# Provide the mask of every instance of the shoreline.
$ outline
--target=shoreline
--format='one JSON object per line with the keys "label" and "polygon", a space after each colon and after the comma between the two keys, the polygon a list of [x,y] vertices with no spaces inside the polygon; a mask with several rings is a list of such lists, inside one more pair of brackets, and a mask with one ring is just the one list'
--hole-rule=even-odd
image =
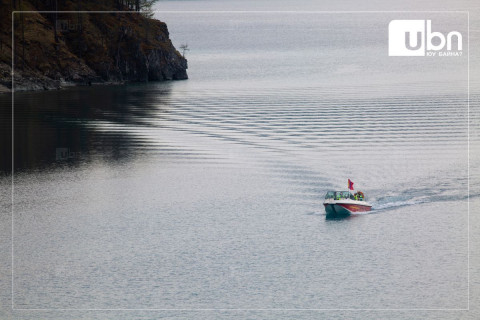
{"label": "shoreline", "polygon": [[30,93],[49,91],[55,91],[78,87],[90,87],[109,86],[133,84],[138,84],[154,82],[166,82],[184,80],[188,79],[183,79],[175,80],[171,80],[149,81],[131,81],[127,80],[121,81],[98,81],[76,82],[55,80],[51,80],[51,82],[46,85],[44,82],[31,82],[27,85],[15,85],[15,91],[10,87],[0,84],[0,95],[6,94],[10,94],[15,92]]}
{"label": "shoreline", "polygon": [[[62,2],[59,9],[64,10],[54,17],[46,13],[50,8],[48,3],[28,0],[22,4],[22,9],[29,8],[28,14],[16,22],[22,26],[15,29],[3,19],[2,24],[4,31],[14,30],[11,36],[6,37],[4,33],[0,35],[0,44],[6,44],[0,50],[0,93],[57,90],[68,87],[119,84],[130,82],[150,82],[188,79],[188,63],[184,56],[173,46],[166,23],[156,19],[147,13],[139,11],[139,7],[133,8],[130,2],[119,2],[111,3],[103,7],[99,4],[91,2],[84,3],[83,9],[86,13],[75,15],[68,13],[77,6],[72,2]],[[100,9],[110,9],[97,14],[88,14]],[[108,13],[114,9],[127,14]],[[11,13],[16,7],[15,0],[11,7]],[[18,44],[15,50],[14,43]]]}

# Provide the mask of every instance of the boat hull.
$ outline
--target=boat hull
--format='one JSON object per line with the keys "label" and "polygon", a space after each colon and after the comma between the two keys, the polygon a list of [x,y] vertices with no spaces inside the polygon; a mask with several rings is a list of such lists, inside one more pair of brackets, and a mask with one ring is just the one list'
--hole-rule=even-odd
{"label": "boat hull", "polygon": [[324,204],[327,216],[347,216],[351,214],[351,212],[343,207],[335,204]]}
{"label": "boat hull", "polygon": [[347,216],[352,214],[371,211],[371,207],[370,205],[366,205],[355,203],[324,203],[326,214],[332,216]]}

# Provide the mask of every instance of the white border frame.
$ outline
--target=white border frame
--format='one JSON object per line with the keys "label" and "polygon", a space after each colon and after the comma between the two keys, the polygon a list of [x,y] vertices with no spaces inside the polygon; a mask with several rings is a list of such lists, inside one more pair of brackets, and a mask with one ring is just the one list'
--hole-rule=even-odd
{"label": "white border frame", "polygon": [[308,11],[296,10],[292,11],[288,10],[284,11],[254,10],[219,10],[209,11],[169,10],[165,11],[161,10],[155,10],[154,13],[197,13],[201,14],[208,13],[287,13],[299,14],[297,13],[326,14],[330,13],[337,14],[380,13],[460,13],[467,14],[467,123],[467,236],[467,308],[341,308],[233,308],[126,308],[15,308],[14,299],[14,96],[15,90],[14,83],[14,54],[15,50],[14,33],[14,16],[18,13],[112,13],[138,13],[133,11],[20,11],[16,10],[11,12],[12,22],[12,60],[11,64],[12,70],[12,81],[11,98],[12,102],[11,113],[12,128],[11,129],[12,138],[11,157],[12,175],[11,179],[12,183],[11,200],[12,198],[11,223],[11,309],[14,311],[469,311],[470,309],[470,34],[470,11],[458,11],[454,10],[438,11],[365,11]]}

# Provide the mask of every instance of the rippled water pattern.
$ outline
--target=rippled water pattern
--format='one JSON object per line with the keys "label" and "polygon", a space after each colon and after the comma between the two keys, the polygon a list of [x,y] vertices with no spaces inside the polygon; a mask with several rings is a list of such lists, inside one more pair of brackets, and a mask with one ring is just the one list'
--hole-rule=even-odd
{"label": "rippled water pattern", "polygon": [[[405,184],[413,188],[432,189],[429,193],[450,199],[463,195],[466,180],[467,118],[466,100],[461,96],[437,96],[391,97],[374,99],[347,97],[339,98],[337,92],[323,92],[318,88],[288,89],[260,89],[175,92],[163,100],[163,107],[145,106],[152,109],[147,118],[138,117],[134,119],[145,125],[140,129],[136,127],[118,127],[108,122],[95,123],[95,130],[129,132],[138,140],[135,149],[143,147],[173,158],[204,162],[233,162],[240,166],[250,163],[267,168],[273,167],[292,166],[305,173],[303,178],[313,180],[306,183],[320,179],[334,181],[343,188],[345,176],[354,177],[362,183],[364,188],[372,185]],[[320,190],[314,189],[302,193],[303,197],[311,195],[313,202],[318,200]],[[158,142],[162,138],[175,136],[175,145]],[[443,179],[441,184],[428,178],[442,173]],[[336,177],[330,173],[338,171],[341,176]],[[389,204],[382,203],[377,207],[384,208]],[[272,158],[276,159],[276,164],[272,163]],[[375,190],[375,195],[382,190]]]}
{"label": "rippled water pattern", "polygon": [[[15,157],[13,234],[14,244],[14,303],[17,308],[54,309],[391,309],[465,308],[467,303],[468,157],[468,120],[466,60],[390,60],[385,54],[384,24],[391,16],[319,16],[221,15],[196,14],[180,20],[177,13],[165,14],[173,38],[183,42],[185,35],[193,34],[188,55],[190,81],[82,88],[51,92],[15,94]],[[345,189],[349,177],[373,205],[373,212],[338,220],[327,220],[322,205],[323,195],[330,189]],[[471,198],[479,197],[478,176],[470,176]],[[325,41],[315,42],[309,36],[308,29],[323,30]],[[68,148],[71,159],[57,159],[57,148]],[[9,211],[9,195],[2,194],[2,204]],[[124,314],[107,314],[106,318],[130,318]],[[10,217],[2,217],[2,226],[11,226]],[[263,37],[247,38],[255,28]],[[457,20],[440,16],[448,26]],[[361,45],[351,45],[357,37],[364,37]],[[201,312],[194,317],[209,319],[211,315]],[[1,275],[2,283],[9,283],[9,275]],[[7,188],[10,176],[0,181]],[[478,93],[470,96],[478,105]],[[59,313],[54,316],[71,316],[70,312]],[[475,158],[470,168],[479,168]],[[474,129],[470,138],[478,140]],[[479,119],[470,117],[471,125]]]}

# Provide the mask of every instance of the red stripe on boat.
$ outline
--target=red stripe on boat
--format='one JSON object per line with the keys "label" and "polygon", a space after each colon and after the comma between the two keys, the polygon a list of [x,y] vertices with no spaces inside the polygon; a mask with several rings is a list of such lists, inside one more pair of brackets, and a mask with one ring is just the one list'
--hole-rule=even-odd
{"label": "red stripe on boat", "polygon": [[371,211],[371,207],[370,206],[366,206],[354,204],[341,204],[337,203],[337,205],[341,206],[352,212],[360,212]]}

